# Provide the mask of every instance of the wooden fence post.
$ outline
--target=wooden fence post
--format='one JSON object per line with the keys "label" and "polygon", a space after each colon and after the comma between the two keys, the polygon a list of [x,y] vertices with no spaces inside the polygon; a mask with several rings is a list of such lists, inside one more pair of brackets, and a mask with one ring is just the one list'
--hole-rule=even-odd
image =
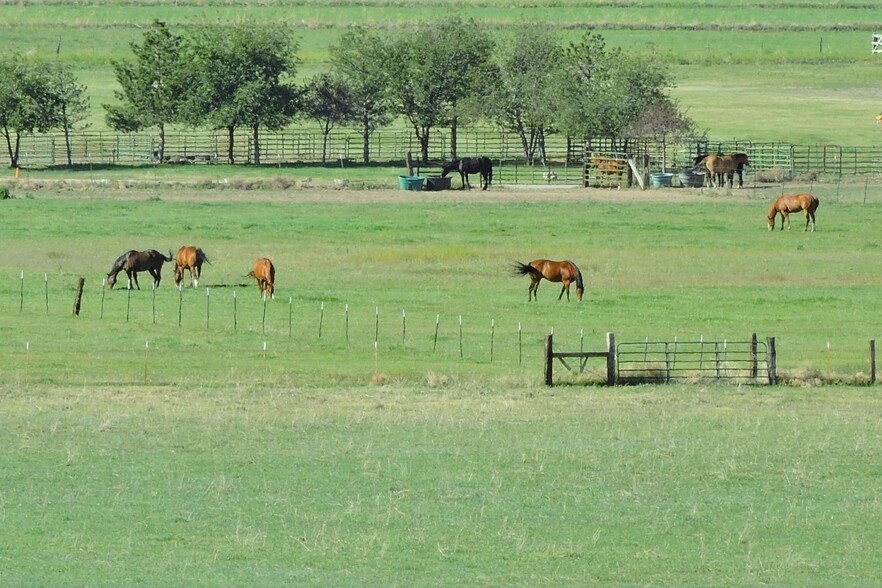
{"label": "wooden fence post", "polygon": [[83,291],[85,280],[85,278],[81,276],[78,281],[78,284],[75,297],[73,308],[73,315],[79,316],[81,308],[81,303]]}
{"label": "wooden fence post", "polygon": [[758,343],[756,333],[752,333],[750,339],[750,358],[749,362],[750,368],[750,376],[752,379],[756,379],[758,374],[758,359],[757,355]]}
{"label": "wooden fence post", "polygon": [[768,357],[768,382],[771,386],[777,384],[777,364],[776,341],[775,337],[767,337]]}
{"label": "wooden fence post", "polygon": [[614,387],[617,383],[616,347],[614,333],[608,331],[607,336],[607,384]]}
{"label": "wooden fence post", "polygon": [[546,338],[545,343],[545,367],[544,371],[545,375],[545,383],[548,387],[553,385],[553,335],[549,334]]}
{"label": "wooden fence post", "polygon": [[876,344],[875,340],[869,340],[870,368],[870,384],[872,385],[876,383]]}

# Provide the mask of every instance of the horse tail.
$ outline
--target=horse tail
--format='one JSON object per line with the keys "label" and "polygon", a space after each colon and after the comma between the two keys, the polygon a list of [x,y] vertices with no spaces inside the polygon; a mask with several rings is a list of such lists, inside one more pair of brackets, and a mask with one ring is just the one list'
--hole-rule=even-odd
{"label": "horse tail", "polygon": [[542,278],[541,272],[537,269],[531,265],[518,262],[514,262],[512,267],[513,269],[513,275],[516,276],[529,275]]}
{"label": "horse tail", "polygon": [[164,260],[166,262],[170,262],[174,260],[174,256],[171,250],[169,251],[169,255],[166,257],[161,254],[160,255]]}

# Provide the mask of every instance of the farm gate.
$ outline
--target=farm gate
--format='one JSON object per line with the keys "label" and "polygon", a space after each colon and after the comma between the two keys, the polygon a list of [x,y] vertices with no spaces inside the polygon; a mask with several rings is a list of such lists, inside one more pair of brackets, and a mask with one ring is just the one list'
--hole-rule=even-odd
{"label": "farm gate", "polygon": [[576,371],[565,360],[578,359],[578,372],[584,371],[588,358],[604,358],[606,362],[606,381],[607,385],[651,383],[669,383],[677,381],[706,380],[777,384],[777,358],[775,338],[771,337],[761,342],[754,333],[746,340],[729,340],[663,341],[623,342],[616,344],[614,333],[607,333],[607,350],[590,352],[559,352],[553,350],[553,335],[547,335],[545,345],[545,384],[552,387],[554,361],[558,360],[567,370]]}

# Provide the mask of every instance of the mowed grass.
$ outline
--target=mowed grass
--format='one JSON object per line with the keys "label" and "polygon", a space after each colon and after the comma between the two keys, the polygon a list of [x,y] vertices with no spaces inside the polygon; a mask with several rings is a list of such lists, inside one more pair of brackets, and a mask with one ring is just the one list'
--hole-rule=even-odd
{"label": "mowed grass", "polygon": [[[878,581],[879,516],[880,400],[875,388],[819,383],[851,380],[866,367],[866,340],[875,336],[880,242],[874,229],[882,200],[864,187],[813,187],[822,200],[817,233],[766,231],[763,219],[772,190],[618,192],[585,190],[412,193],[394,191],[42,190],[0,203],[0,399],[0,469],[0,568],[10,584],[510,585],[655,584],[871,584]],[[796,375],[802,386],[595,386],[599,364],[581,376],[558,369],[559,388],[541,386],[543,337],[553,328],[559,349],[600,348],[607,330],[624,340],[651,338],[743,338],[753,331],[778,337],[781,370]],[[186,243],[203,246],[211,259],[198,289],[176,291],[167,266],[156,296],[156,322],[148,276],[142,273],[141,292],[103,291],[100,281],[115,257],[128,247],[170,249]],[[557,302],[558,287],[543,282],[537,303],[526,302],[527,279],[509,276],[509,263],[543,256],[575,259],[589,286],[585,302]],[[278,267],[277,299],[263,306],[245,274],[259,255],[270,255]],[[81,274],[87,281],[81,316],[71,316],[74,286]],[[460,357],[457,317],[463,316],[463,351]],[[523,329],[523,359],[519,358],[517,324]],[[433,330],[442,317],[436,349]],[[496,326],[491,362],[491,320]]]}
{"label": "mowed grass", "polygon": [[878,583],[877,555],[880,544],[877,466],[882,445],[878,394],[867,389],[714,389],[686,387],[577,390],[504,389],[497,387],[364,387],[317,391],[191,386],[185,387],[43,387],[26,392],[4,385],[1,437],[4,447],[0,539],[4,580],[13,585],[169,585],[586,585],[653,584],[687,586],[760,584],[822,586]]}

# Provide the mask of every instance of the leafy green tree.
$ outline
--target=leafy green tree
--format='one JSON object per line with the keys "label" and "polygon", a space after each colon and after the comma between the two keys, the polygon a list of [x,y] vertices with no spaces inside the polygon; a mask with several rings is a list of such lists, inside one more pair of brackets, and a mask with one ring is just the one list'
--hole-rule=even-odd
{"label": "leafy green tree", "polygon": [[62,129],[64,135],[66,156],[68,166],[72,166],[72,159],[70,133],[74,126],[87,117],[89,105],[89,98],[85,95],[86,87],[78,83],[76,77],[68,67],[57,65],[49,70],[52,91],[55,95],[54,101],[58,109],[53,114],[54,121],[53,127]]}
{"label": "leafy green tree", "polygon": [[243,20],[230,26],[217,25],[197,30],[190,40],[190,89],[181,108],[181,119],[194,126],[207,125],[217,129],[226,129],[228,136],[227,163],[234,163],[234,133],[240,127],[251,128],[255,164],[260,162],[259,130],[261,126],[274,130],[284,127],[296,112],[298,92],[291,81],[296,74],[297,46],[286,27],[279,25],[265,25]]}
{"label": "leafy green tree", "polygon": [[13,53],[0,60],[0,132],[5,140],[12,167],[19,167],[21,136],[37,132],[45,132],[54,127],[58,110],[57,97],[53,89],[52,79],[46,68],[35,62],[26,59],[17,53]]}
{"label": "leafy green tree", "polygon": [[344,33],[336,44],[332,45],[329,49],[333,75],[348,87],[354,116],[353,123],[357,122],[361,130],[363,145],[362,161],[366,164],[370,162],[370,143],[372,133],[378,128],[388,125],[391,121],[390,104],[387,89],[388,76],[385,67],[388,44],[374,32],[362,27],[354,27]]}
{"label": "leafy green tree", "polygon": [[603,137],[622,144],[624,150],[628,134],[649,109],[668,100],[666,91],[671,85],[670,76],[665,66],[657,58],[629,56],[619,49],[607,50],[602,37],[589,32],[577,43],[571,44],[565,49],[563,64],[566,75],[560,77],[561,85],[557,110],[561,129],[572,137]]}
{"label": "leafy green tree", "polygon": [[496,80],[485,103],[486,112],[502,129],[515,133],[519,137],[525,161],[532,165],[537,148],[545,161],[544,137],[553,130],[554,117],[556,113],[555,94],[558,90],[557,79],[560,73],[562,50],[557,42],[554,34],[545,27],[530,26],[502,42],[496,60]]}
{"label": "leafy green tree", "polygon": [[345,124],[354,120],[355,114],[352,97],[349,86],[342,80],[325,73],[317,75],[307,81],[303,88],[302,100],[302,109],[305,116],[318,122],[320,126],[323,138],[322,149],[322,163],[327,162],[327,146],[330,132],[338,125]]}
{"label": "leafy green tree", "polygon": [[420,147],[422,161],[427,163],[431,129],[443,124],[450,124],[455,129],[461,103],[488,87],[488,80],[483,76],[487,71],[493,43],[474,21],[463,22],[456,17],[445,21],[421,26],[409,32],[392,42],[386,59],[388,80],[387,86],[394,110],[406,118],[413,128]]}
{"label": "leafy green tree", "polygon": [[164,161],[165,127],[179,119],[179,107],[191,85],[186,78],[189,67],[184,58],[186,46],[184,38],[173,34],[163,22],[157,20],[145,31],[142,43],[131,42],[130,46],[135,57],[134,61],[110,61],[121,89],[113,92],[120,104],[105,105],[107,123],[111,128],[124,132],[133,132],[156,126],[159,133],[159,160]]}

